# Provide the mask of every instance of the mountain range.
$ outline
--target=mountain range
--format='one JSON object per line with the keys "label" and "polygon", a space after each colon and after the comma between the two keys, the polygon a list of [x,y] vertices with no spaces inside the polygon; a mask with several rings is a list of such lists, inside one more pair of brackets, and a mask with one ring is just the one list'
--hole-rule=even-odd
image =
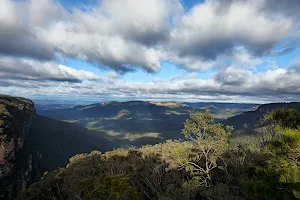
{"label": "mountain range", "polygon": [[299,110],[300,110],[300,103],[298,102],[293,102],[289,103],[273,103],[260,105],[257,109],[250,111],[242,112],[244,113],[234,116],[222,121],[222,124],[227,125],[233,126],[236,130],[242,130],[240,129],[249,130],[269,124],[268,123],[268,122],[264,120],[264,116],[278,108],[293,108]]}
{"label": "mountain range", "polygon": [[[222,103],[189,103],[167,102],[135,101],[130,101],[128,102],[104,102],[90,105],[76,106],[72,108],[57,109],[49,109],[37,110],[40,114],[51,118],[79,125],[88,129],[89,130],[94,131],[108,139],[115,142],[121,146],[133,145],[138,146],[148,144],[155,144],[170,139],[177,139],[182,137],[181,130],[183,127],[183,122],[189,117],[190,113],[198,111],[204,111],[209,108],[217,121],[221,121],[229,117],[242,113],[244,111],[253,110],[259,105],[255,104],[244,104]],[[49,105],[50,108],[53,106]]]}
{"label": "mountain range", "polygon": [[248,129],[255,128],[259,121],[268,113],[279,107],[284,107],[300,109],[300,103],[277,103],[260,105],[254,104],[212,103],[189,103],[167,102],[138,101],[120,102],[105,102],[87,105],[78,105],[74,107],[56,105],[58,108],[50,104],[36,105],[29,99],[0,95],[0,198],[11,199],[20,191],[24,190],[27,185],[39,179],[45,171],[51,171],[67,164],[71,156],[80,153],[88,153],[94,150],[104,152],[122,146],[138,146],[163,142],[168,139],[177,139],[182,138],[181,131],[183,127],[183,123],[192,112],[211,110],[217,121],[221,121],[225,125],[233,125],[236,130],[242,129],[246,123]]}

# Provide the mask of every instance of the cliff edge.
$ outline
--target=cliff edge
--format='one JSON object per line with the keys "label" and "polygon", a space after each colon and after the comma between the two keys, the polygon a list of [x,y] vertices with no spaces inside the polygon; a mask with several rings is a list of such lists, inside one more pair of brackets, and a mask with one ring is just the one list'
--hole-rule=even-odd
{"label": "cliff edge", "polygon": [[0,95],[0,199],[12,199],[20,191],[24,189],[31,178],[31,174],[33,170],[33,163],[36,156],[25,150],[26,146],[26,138],[29,132],[32,116],[35,114],[34,103],[28,99],[8,96]]}

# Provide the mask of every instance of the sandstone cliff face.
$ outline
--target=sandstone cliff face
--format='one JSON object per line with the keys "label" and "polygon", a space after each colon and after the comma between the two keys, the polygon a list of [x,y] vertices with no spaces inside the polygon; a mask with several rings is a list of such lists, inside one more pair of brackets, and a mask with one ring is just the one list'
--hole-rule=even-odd
{"label": "sandstone cliff face", "polygon": [[0,96],[0,199],[13,199],[18,192],[26,188],[26,184],[30,181],[33,168],[32,162],[37,155],[31,152],[26,149],[26,137],[29,132],[32,117],[35,113],[34,105],[32,101],[22,98],[18,98],[6,96]]}

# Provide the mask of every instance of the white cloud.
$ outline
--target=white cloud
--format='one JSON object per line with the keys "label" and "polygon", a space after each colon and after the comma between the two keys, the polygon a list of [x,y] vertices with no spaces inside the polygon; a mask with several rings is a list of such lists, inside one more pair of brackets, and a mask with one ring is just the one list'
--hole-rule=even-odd
{"label": "white cloud", "polygon": [[49,30],[44,30],[42,34],[46,41],[51,42],[55,45],[57,49],[65,55],[81,59],[95,63],[104,68],[111,68],[117,71],[123,72],[130,71],[135,67],[140,67],[149,72],[159,71],[160,67],[160,52],[152,48],[148,48],[142,45],[129,40],[127,40],[119,36],[112,36],[96,34],[91,34],[85,31],[81,31],[81,27],[79,25],[66,23],[57,23]]}
{"label": "white cloud", "polygon": [[28,24],[23,22],[27,20],[25,16],[23,20],[22,15],[18,15],[19,11],[17,6],[12,1],[6,0],[2,0],[0,3],[0,54],[12,55],[14,56],[31,57],[37,59],[45,60],[54,59],[54,54],[52,46],[41,39],[37,33],[35,27],[32,27]]}
{"label": "white cloud", "polygon": [[[236,59],[246,59],[244,63],[254,65],[249,61],[257,59],[252,55],[260,56],[267,52],[291,31],[295,24],[294,18],[290,17],[277,9],[275,15],[263,10],[267,0],[253,1],[231,1],[230,7],[224,8],[223,1],[211,0],[195,6],[187,13],[183,13],[183,8],[179,0],[104,0],[93,6],[87,7],[85,11],[74,8],[69,12],[58,3],[51,0],[31,0],[27,2],[14,2],[7,0],[3,0],[1,19],[16,28],[10,30],[7,35],[0,35],[3,40],[0,44],[0,52],[7,54],[32,57],[42,59],[51,59],[56,51],[70,57],[77,58],[96,63],[99,67],[110,68],[120,72],[133,71],[136,67],[144,69],[149,72],[156,72],[161,68],[160,61],[168,60],[188,69],[197,70],[206,70],[215,66],[216,62],[225,55],[234,56],[239,55],[239,49],[243,49],[253,56],[248,58],[242,57]],[[18,48],[18,44],[22,44],[22,48]],[[5,44],[8,48],[1,49]],[[16,35],[10,39],[9,35]]]}
{"label": "white cloud", "polygon": [[62,65],[58,65],[53,62],[42,62],[25,59],[16,59],[5,57],[0,57],[0,70],[1,68],[0,75],[1,79],[10,79],[33,80],[40,80],[40,81],[44,80],[57,81],[76,82],[80,82],[83,80],[98,80],[101,78],[94,73],[83,70],[78,70]]}
{"label": "white cloud", "polygon": [[[19,8],[25,12],[24,15],[29,17],[28,18],[28,19],[33,26],[40,27],[46,27],[54,23],[56,23],[63,20],[71,20],[71,16],[61,5],[57,3],[55,4],[53,0],[30,0],[26,5],[25,3],[20,5],[23,6],[23,8]],[[24,7],[27,8],[24,10]]]}
{"label": "white cloud", "polygon": [[15,91],[21,94],[30,91],[29,94],[33,95],[44,94],[60,97],[71,95],[75,97],[85,98],[85,97],[101,99],[122,99],[126,100],[133,99],[157,99],[161,100],[165,99],[211,101],[258,102],[291,101],[298,101],[300,92],[300,72],[294,64],[299,61],[295,61],[283,68],[271,69],[265,72],[254,73],[245,69],[237,68],[230,66],[216,73],[211,79],[205,80],[195,78],[195,74],[191,73],[185,74],[180,74],[176,77],[168,80],[163,80],[144,83],[140,82],[130,82],[117,78],[116,74],[113,75],[109,73],[102,77],[100,81],[82,82],[61,82],[55,85],[45,81],[41,87],[36,87],[36,83],[31,80],[26,80],[22,86],[19,81],[13,82],[9,82],[10,86],[7,88],[0,88],[0,92]]}
{"label": "white cloud", "polygon": [[250,52],[256,55],[261,55],[267,52],[279,41],[285,36],[287,35],[293,26],[293,20],[283,16],[280,17],[270,16],[261,11],[261,6],[264,1],[235,1],[227,8],[222,8],[219,2],[211,0],[194,7],[191,11],[182,17],[180,22],[176,28],[172,31],[171,44],[172,47],[178,49],[180,55],[184,56],[191,55],[200,56],[206,59],[214,59],[220,54],[231,54],[235,48],[240,46],[245,48]]}
{"label": "white cloud", "polygon": [[[299,45],[299,26],[297,8],[300,4],[298,0],[289,0],[290,9],[283,9],[275,5],[269,0],[248,1],[230,0],[207,0],[184,13],[180,0],[101,0],[98,4],[87,7],[83,10],[72,8],[67,10],[54,0],[34,0],[22,1],[0,0],[0,54],[5,56],[0,57],[0,92],[14,91],[45,94],[47,93],[60,96],[69,94],[131,98],[176,98],[187,97],[195,99],[200,98],[209,99],[213,97],[224,98],[240,98],[244,96],[262,98],[266,99],[273,95],[277,98],[283,98],[299,96],[299,66],[297,61],[284,68],[278,68],[276,63],[264,59],[264,55],[283,55],[290,52]],[[158,80],[148,83],[132,83],[122,80],[122,73],[141,69],[147,72],[158,72],[161,68],[161,61],[169,61],[191,72],[177,75],[168,80]],[[55,54],[65,57],[81,59],[92,63],[101,68],[115,70],[115,73],[107,73],[102,78],[91,72],[75,69],[55,63]],[[212,68],[216,71],[209,80],[197,79],[197,75],[192,71],[206,71]],[[264,62],[268,64],[267,71],[257,73],[256,67]],[[42,87],[35,87],[38,80]],[[53,85],[50,81],[58,81],[57,85]],[[276,1],[279,5],[283,5],[281,1]],[[279,48],[273,48],[280,43]],[[87,82],[82,80],[96,80]]]}

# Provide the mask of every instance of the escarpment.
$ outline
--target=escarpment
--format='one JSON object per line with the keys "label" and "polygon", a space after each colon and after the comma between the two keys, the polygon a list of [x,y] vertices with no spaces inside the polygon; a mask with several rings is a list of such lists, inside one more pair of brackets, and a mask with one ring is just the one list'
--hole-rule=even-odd
{"label": "escarpment", "polygon": [[113,145],[110,141],[100,135],[96,135],[94,132],[90,131],[83,127],[77,126],[70,123],[59,121],[46,117],[37,114],[34,107],[34,103],[29,99],[0,95],[0,199],[15,199],[16,196],[32,183],[39,180],[46,171],[52,171],[59,167],[65,166],[68,162],[70,157],[79,153],[88,153],[94,150],[104,151],[112,149]]}
{"label": "escarpment", "polygon": [[38,157],[37,152],[30,151],[27,144],[28,143],[27,135],[28,137],[32,117],[35,113],[34,105],[32,101],[22,98],[18,98],[6,96],[0,96],[0,199],[12,199],[18,192],[23,190],[31,179],[35,164]]}

